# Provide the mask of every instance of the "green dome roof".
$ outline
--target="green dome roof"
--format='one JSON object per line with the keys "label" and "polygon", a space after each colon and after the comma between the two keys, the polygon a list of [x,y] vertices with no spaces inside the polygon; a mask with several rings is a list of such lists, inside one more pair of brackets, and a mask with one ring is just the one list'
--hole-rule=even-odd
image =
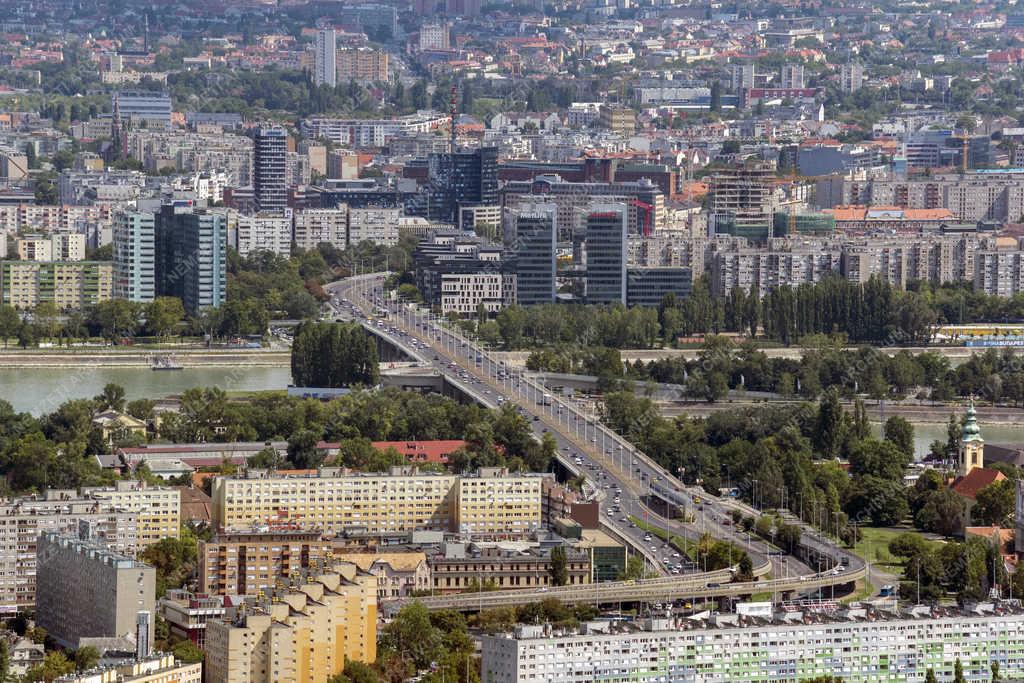
{"label": "green dome roof", "polygon": [[972,401],[968,408],[962,431],[962,440],[966,442],[969,441],[977,441],[982,440],[979,426],[977,422],[976,411]]}

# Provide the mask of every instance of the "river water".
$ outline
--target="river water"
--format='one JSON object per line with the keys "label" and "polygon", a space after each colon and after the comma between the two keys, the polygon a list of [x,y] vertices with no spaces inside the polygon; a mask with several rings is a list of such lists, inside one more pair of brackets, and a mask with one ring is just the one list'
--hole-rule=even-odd
{"label": "river water", "polygon": [[[947,441],[947,424],[929,423],[912,423],[914,430],[914,445],[916,458],[920,460],[929,452],[931,443],[936,440]],[[1020,443],[1024,442],[1024,426],[1001,424],[996,425],[992,424],[987,425],[981,423],[981,433],[986,442],[997,444]],[[877,423],[872,423],[872,428],[876,435],[880,436],[882,432],[882,426]]]}
{"label": "river water", "polygon": [[10,402],[16,411],[39,415],[51,412],[68,399],[90,398],[100,393],[107,383],[115,383],[124,387],[127,399],[148,398],[158,399],[173,394],[179,394],[189,388],[216,386],[229,391],[285,390],[291,381],[289,367],[239,366],[230,367],[214,366],[191,368],[173,371],[154,371],[147,367],[100,367],[84,366],[80,368],[0,368],[0,399]]}
{"label": "river water", "polygon": [[[228,391],[285,390],[290,382],[290,370],[286,367],[213,366],[172,371],[154,371],[146,367],[113,367],[101,368],[85,366],[81,368],[0,368],[0,398],[11,403],[16,411],[39,415],[51,412],[68,399],[90,398],[100,393],[107,382],[124,386],[128,400],[139,398],[160,398],[181,393],[189,388],[216,386]],[[946,440],[946,425],[942,423],[916,423],[914,437],[916,457],[920,458],[927,454],[932,440]],[[1024,426],[981,424],[982,434],[988,443],[1024,443]],[[872,424],[876,434],[881,434],[881,425]]]}

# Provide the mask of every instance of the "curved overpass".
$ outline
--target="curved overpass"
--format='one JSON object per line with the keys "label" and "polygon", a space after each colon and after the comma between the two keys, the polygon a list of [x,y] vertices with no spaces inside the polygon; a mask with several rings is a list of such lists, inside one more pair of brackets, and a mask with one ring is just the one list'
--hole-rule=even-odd
{"label": "curved overpass", "polygon": [[[468,611],[518,605],[549,598],[556,598],[567,604],[580,603],[604,603],[672,599],[694,595],[707,588],[707,584],[746,586],[746,593],[751,592],[752,582],[730,584],[732,572],[729,568],[705,573],[630,581],[603,582],[571,586],[550,587],[541,589],[518,589],[473,593],[462,593],[439,596],[415,598],[404,598],[385,602],[385,609],[393,611],[416,599],[431,610],[455,609]],[[755,576],[763,576],[770,571],[770,562],[754,569]]]}
{"label": "curved overpass", "polygon": [[[707,499],[710,520],[702,514],[700,531],[660,516],[642,502],[650,483],[659,478],[686,495],[708,497],[703,489],[687,486],[620,435],[601,424],[596,415],[587,415],[577,405],[561,396],[549,394],[546,387],[523,375],[509,371],[486,351],[456,331],[441,326],[431,313],[376,299],[388,308],[390,323],[423,345],[423,354],[403,339],[376,327],[363,317],[358,320],[380,337],[396,342],[414,358],[428,364],[427,351],[469,373],[479,385],[488,387],[488,394],[449,371],[449,365],[440,364],[445,377],[488,407],[497,406],[497,395],[516,404],[595,462],[623,492],[623,499],[636,505],[653,524],[694,541],[704,531],[744,548],[755,565],[770,572],[770,553],[744,537],[724,520],[730,508],[757,515],[762,513],[737,501]],[[672,589],[651,587],[638,592],[637,585],[618,586],[607,595],[598,586],[567,587],[566,599],[580,601],[642,599],[649,591],[662,599],[693,582],[696,598],[770,591],[801,591],[832,585],[844,585],[867,575],[864,561],[802,523],[800,555],[831,569],[846,564],[846,571],[809,573],[792,579],[779,579],[754,585],[728,584],[708,589],[710,573],[665,578]],[[373,311],[376,286],[384,276],[377,274],[327,284],[327,291],[343,293],[366,315]],[[527,599],[559,596],[555,589],[534,592],[514,591],[514,605]],[[493,592],[464,597],[480,605],[481,596],[500,601]],[[602,517],[603,522],[628,539],[631,533]],[[462,596],[445,596],[458,602]],[[574,598],[576,592],[587,597]]]}

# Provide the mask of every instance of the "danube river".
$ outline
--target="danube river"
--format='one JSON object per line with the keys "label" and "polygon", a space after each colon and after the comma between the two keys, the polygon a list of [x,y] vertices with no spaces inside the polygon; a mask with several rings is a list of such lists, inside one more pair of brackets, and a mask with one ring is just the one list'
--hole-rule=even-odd
{"label": "danube river", "polygon": [[84,365],[82,367],[52,368],[0,368],[0,399],[10,402],[16,411],[39,415],[51,412],[62,403],[71,399],[90,398],[100,393],[106,384],[115,383],[124,387],[127,399],[148,398],[156,399],[180,393],[190,388],[216,386],[228,391],[285,390],[290,382],[290,369],[286,367],[246,366],[215,366],[195,367],[171,371],[155,371],[147,367],[99,367]]}

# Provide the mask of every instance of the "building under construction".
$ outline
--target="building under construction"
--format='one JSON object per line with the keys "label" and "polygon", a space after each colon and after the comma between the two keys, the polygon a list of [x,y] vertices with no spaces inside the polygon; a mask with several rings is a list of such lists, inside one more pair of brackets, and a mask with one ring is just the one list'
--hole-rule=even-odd
{"label": "building under construction", "polygon": [[771,164],[757,162],[734,168],[720,170],[709,178],[709,194],[713,224],[716,233],[735,235],[758,241],[766,240],[771,234],[775,204],[773,185],[775,170]]}

